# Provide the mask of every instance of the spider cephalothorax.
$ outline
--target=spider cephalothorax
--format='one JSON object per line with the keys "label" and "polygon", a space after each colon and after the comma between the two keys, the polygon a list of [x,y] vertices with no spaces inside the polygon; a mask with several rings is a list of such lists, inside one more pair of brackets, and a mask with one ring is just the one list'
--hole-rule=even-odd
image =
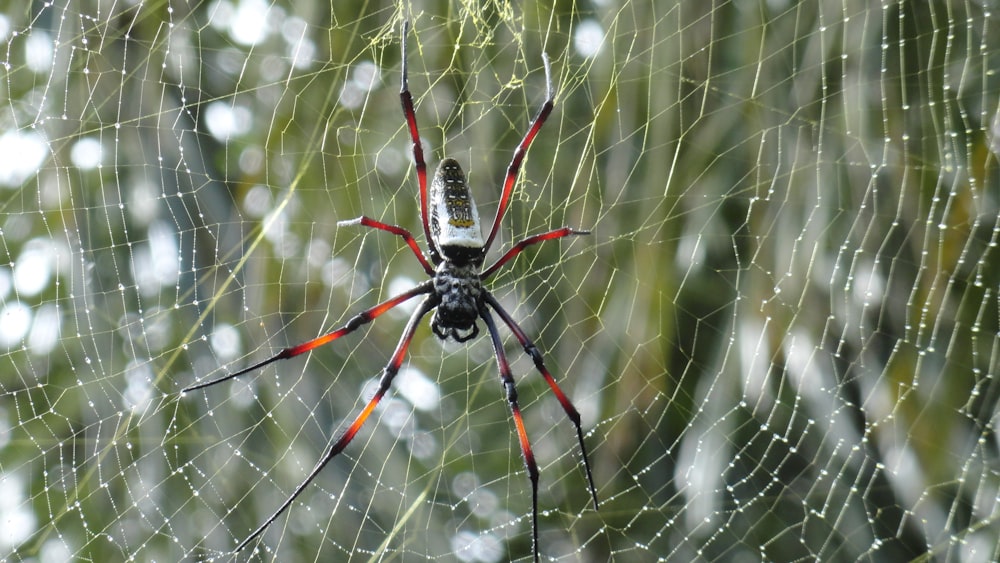
{"label": "spider cephalothorax", "polygon": [[431,319],[431,327],[435,334],[442,339],[450,336],[458,342],[464,342],[476,337],[479,332],[476,322],[483,304],[480,277],[476,268],[471,263],[461,264],[444,259],[435,269],[433,280],[434,293],[438,296],[439,301]]}
{"label": "spider cephalothorax", "polygon": [[310,473],[275,512],[235,549],[240,551],[263,533],[295,500],[316,477],[329,461],[346,448],[386,393],[399,370],[421,319],[432,310],[431,327],[436,336],[463,342],[478,336],[477,320],[483,320],[491,339],[505,396],[511,411],[525,466],[531,483],[532,503],[532,540],[534,560],[539,561],[538,536],[538,469],[520,411],[515,383],[493,315],[497,314],[533,361],[535,368],[547,383],[575,428],[593,504],[597,509],[597,496],[584,442],[579,413],[547,370],[541,353],[513,318],[483,285],[497,270],[529,246],[548,240],[587,233],[566,227],[527,237],[516,244],[490,266],[482,270],[482,265],[511,199],[513,188],[527,149],[552,110],[554,104],[549,59],[543,54],[548,97],[516,150],[507,170],[497,211],[488,237],[483,241],[477,210],[463,172],[455,159],[443,159],[433,178],[429,194],[427,187],[427,176],[412,98],[408,88],[405,41],[408,23],[404,21],[400,99],[412,143],[412,151],[418,178],[422,226],[428,242],[429,260],[408,230],[363,216],[338,225],[359,224],[403,237],[430,279],[405,292],[355,315],[341,328],[307,342],[281,350],[274,356],[231,374],[187,387],[181,392],[189,392],[228,380],[274,362],[299,355],[351,333],[393,308],[417,296],[425,296],[409,319],[391,359],[382,372],[376,392],[342,435],[332,443]]}

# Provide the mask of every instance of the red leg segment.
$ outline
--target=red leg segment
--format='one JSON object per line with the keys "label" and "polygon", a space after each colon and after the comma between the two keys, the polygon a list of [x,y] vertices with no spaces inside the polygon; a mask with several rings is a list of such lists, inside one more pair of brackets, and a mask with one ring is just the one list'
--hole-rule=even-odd
{"label": "red leg segment", "polygon": [[411,233],[407,230],[401,227],[384,223],[370,218],[366,216],[362,216],[355,219],[337,222],[337,226],[342,226],[360,225],[385,231],[402,237],[419,261],[429,276],[434,276],[434,269],[427,260]]}
{"label": "red leg segment", "polygon": [[347,447],[388,390],[400,368],[419,322],[437,303],[435,296],[428,296],[411,316],[389,363],[384,369],[375,395],[366,405],[342,436],[334,442],[306,478],[292,493],[289,497],[271,516],[248,537],[235,548],[234,552],[239,552],[264,532],[295,500],[333,458]]}
{"label": "red leg segment", "polygon": [[547,54],[543,53],[543,59],[546,78],[547,99],[532,122],[528,131],[517,148],[507,169],[502,193],[492,228],[483,248],[484,252],[489,249],[498,231],[500,223],[510,202],[513,188],[528,148],[553,109],[554,105],[554,91],[552,85],[550,63]]}
{"label": "red leg segment", "polygon": [[486,302],[492,307],[510,329],[522,346],[525,351],[532,359],[537,370],[543,377],[557,398],[567,416],[574,425],[582,454],[589,490],[592,496],[594,508],[598,510],[598,500],[588,456],[583,437],[580,415],[572,403],[558,385],[545,366],[542,355],[533,342],[529,339],[521,328],[492,295],[487,293],[485,297]]}
{"label": "red leg segment", "polygon": [[274,362],[296,356],[333,341],[356,330],[389,310],[418,295],[433,292],[432,282],[428,281],[421,284],[408,291],[381,303],[352,317],[342,328],[317,338],[282,350],[275,355],[267,359],[236,372],[205,382],[193,385],[183,389],[182,393],[193,391],[214,385],[234,378],[255,370]]}
{"label": "red leg segment", "polygon": [[415,113],[413,100],[408,88],[407,67],[406,39],[409,29],[409,21],[403,21],[401,48],[402,52],[401,86],[400,97],[401,103],[411,139],[413,157],[418,178],[421,218],[422,224],[432,261],[437,265],[441,259],[433,243],[429,223],[428,208],[427,173]]}
{"label": "red leg segment", "polygon": [[585,235],[591,232],[576,230],[567,227],[562,228],[532,236],[524,239],[515,245],[493,264],[480,274],[481,280],[485,280],[492,276],[498,269],[522,252],[527,247],[544,241],[561,238],[573,235]]}
{"label": "red leg segment", "polygon": [[498,365],[500,376],[513,417],[524,462],[531,483],[532,495],[532,539],[534,562],[539,562],[538,537],[538,488],[539,472],[522,418],[517,398],[517,391],[496,325],[491,315],[485,307],[481,307],[480,316],[486,325],[490,335]]}

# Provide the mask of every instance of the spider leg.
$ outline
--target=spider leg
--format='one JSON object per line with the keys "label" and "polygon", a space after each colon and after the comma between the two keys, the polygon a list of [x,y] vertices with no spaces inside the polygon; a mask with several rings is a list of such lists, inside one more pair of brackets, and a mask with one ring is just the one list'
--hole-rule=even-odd
{"label": "spider leg", "polygon": [[409,29],[409,20],[404,20],[402,29],[401,52],[402,63],[401,74],[401,86],[400,97],[403,113],[407,123],[412,143],[412,152],[418,179],[421,214],[421,220],[432,261],[436,264],[441,261],[437,251],[431,243],[432,239],[428,213],[428,198],[426,165],[423,154],[416,118],[412,96],[408,88],[406,39]]}
{"label": "spider leg", "polygon": [[524,424],[517,399],[517,391],[496,325],[486,306],[481,306],[479,314],[486,325],[491,338],[502,382],[513,417],[523,457],[524,464],[530,479],[532,491],[532,539],[534,562],[539,562],[538,535],[538,488],[539,472]]}
{"label": "spider leg", "polygon": [[493,264],[480,274],[481,280],[485,280],[492,276],[496,271],[506,263],[518,255],[527,247],[544,241],[561,238],[573,235],[585,235],[591,233],[588,231],[575,230],[567,227],[554,230],[525,238],[515,245]]}
{"label": "spider leg", "polygon": [[277,361],[294,357],[301,354],[333,341],[356,330],[389,310],[418,295],[429,293],[433,290],[432,282],[428,281],[421,284],[408,291],[381,303],[354,316],[341,328],[312,340],[284,349],[271,357],[241,370],[206,382],[196,384],[182,389],[182,393],[193,391],[214,385],[237,377]]}
{"label": "spider leg", "polygon": [[546,78],[547,99],[533,120],[528,131],[518,146],[507,169],[502,193],[492,228],[483,248],[484,253],[489,249],[497,233],[502,219],[510,202],[513,188],[524,158],[529,147],[554,107],[554,90],[552,84],[550,62],[546,53],[542,54]]}
{"label": "spider leg", "polygon": [[430,276],[434,276],[434,270],[421,250],[412,235],[409,231],[401,227],[384,223],[370,218],[366,216],[362,216],[357,218],[338,222],[337,225],[342,227],[361,224],[359,225],[385,231],[402,237],[423,267],[426,273]]}
{"label": "spider leg", "polygon": [[545,366],[542,354],[510,315],[491,294],[485,293],[485,300],[496,312],[510,329],[522,346],[524,350],[532,359],[536,369],[543,377],[557,398],[567,416],[574,425],[581,450],[587,479],[595,510],[598,510],[598,500],[586,447],[584,443],[580,415],[570,400],[560,388]]}
{"label": "spider leg", "polygon": [[332,444],[305,479],[273,514],[248,537],[235,548],[234,553],[240,551],[263,533],[295,500],[333,458],[348,446],[388,390],[400,368],[419,322],[437,303],[435,296],[431,295],[426,298],[411,316],[390,361],[384,369],[376,392],[343,435]]}

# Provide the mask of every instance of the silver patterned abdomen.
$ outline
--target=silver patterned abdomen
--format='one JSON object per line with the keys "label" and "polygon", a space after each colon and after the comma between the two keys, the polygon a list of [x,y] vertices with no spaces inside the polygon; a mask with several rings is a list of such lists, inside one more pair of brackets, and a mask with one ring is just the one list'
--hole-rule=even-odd
{"label": "silver patterned abdomen", "polygon": [[469,263],[482,264],[484,242],[481,231],[478,213],[464,174],[458,162],[449,158],[441,161],[433,177],[429,191],[430,230],[434,245],[443,257],[461,264]]}

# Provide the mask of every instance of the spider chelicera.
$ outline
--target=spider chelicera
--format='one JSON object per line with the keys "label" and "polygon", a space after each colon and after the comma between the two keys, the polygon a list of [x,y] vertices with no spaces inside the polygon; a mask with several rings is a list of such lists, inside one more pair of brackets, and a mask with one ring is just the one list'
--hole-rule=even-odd
{"label": "spider chelicera", "polygon": [[273,362],[297,356],[349,334],[395,307],[417,296],[425,296],[409,319],[391,359],[381,375],[376,392],[343,435],[333,442],[309,474],[276,511],[234,550],[239,552],[258,537],[286,510],[332,459],[346,448],[386,393],[400,368],[419,322],[428,312],[435,311],[430,321],[434,334],[443,340],[450,337],[459,343],[478,336],[477,320],[482,320],[490,334],[503,388],[512,413],[521,451],[532,489],[532,539],[534,560],[538,562],[538,469],[522,418],[513,377],[491,309],[496,313],[512,332],[552,391],[575,428],[594,509],[599,505],[581,428],[580,415],[546,368],[542,354],[512,317],[482,283],[527,247],[544,241],[589,233],[565,227],[525,238],[517,243],[485,270],[482,265],[510,202],[513,188],[527,150],[555,106],[549,58],[543,53],[547,98],[516,150],[506,172],[502,193],[492,227],[484,243],[477,210],[462,170],[454,159],[443,159],[435,173],[428,193],[426,168],[407,76],[406,37],[410,25],[404,21],[402,35],[401,104],[412,142],[412,151],[418,178],[422,225],[428,244],[429,261],[408,230],[363,216],[353,220],[340,222],[339,226],[360,225],[388,232],[401,237],[411,249],[430,279],[403,293],[358,314],[337,330],[298,345],[283,349],[274,356],[234,373],[184,388],[184,393],[214,385],[258,369]]}

